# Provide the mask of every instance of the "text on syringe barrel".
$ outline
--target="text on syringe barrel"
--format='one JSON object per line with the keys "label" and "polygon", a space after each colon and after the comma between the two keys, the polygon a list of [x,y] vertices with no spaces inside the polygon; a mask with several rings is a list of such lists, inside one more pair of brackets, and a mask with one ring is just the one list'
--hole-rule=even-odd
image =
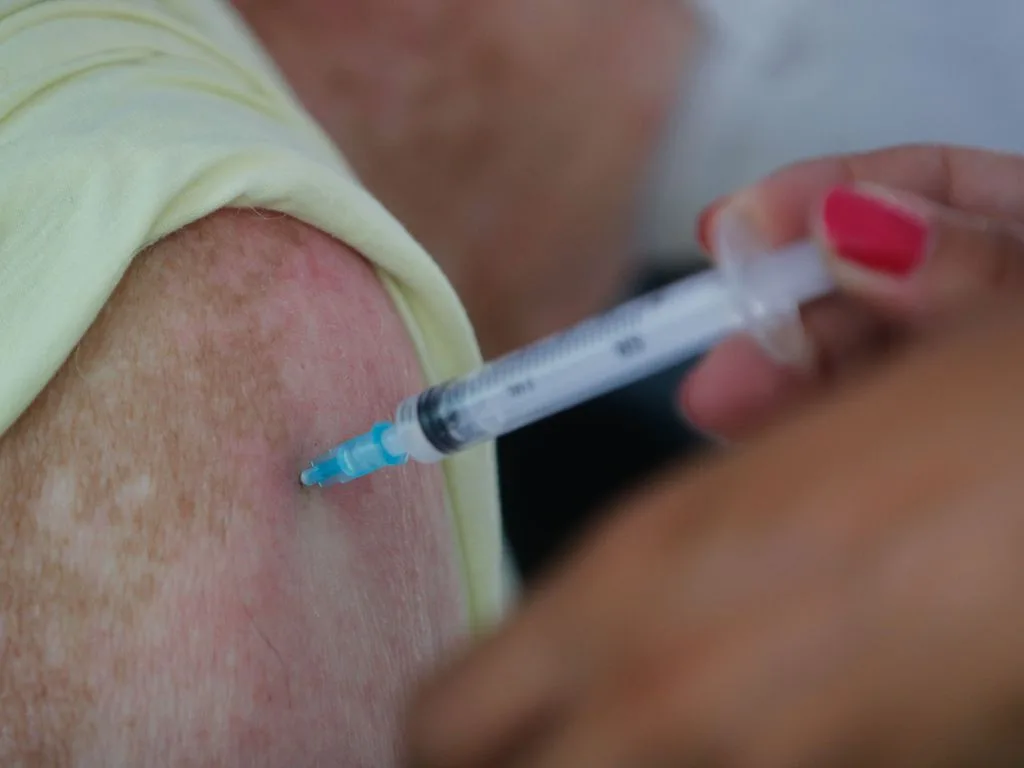
{"label": "text on syringe barrel", "polygon": [[727,292],[716,272],[708,272],[638,298],[602,316],[583,323],[570,330],[499,359],[471,375],[424,390],[416,401],[416,417],[426,439],[446,455],[504,434],[639,379],[700,352],[723,335],[741,328],[741,319],[729,301]]}

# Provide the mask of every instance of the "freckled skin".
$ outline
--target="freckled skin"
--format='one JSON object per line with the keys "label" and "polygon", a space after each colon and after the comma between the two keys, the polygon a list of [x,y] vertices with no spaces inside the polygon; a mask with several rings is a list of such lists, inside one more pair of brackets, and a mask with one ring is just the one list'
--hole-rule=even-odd
{"label": "freckled skin", "polygon": [[63,370],[0,443],[0,764],[282,766],[319,764],[374,768],[396,765],[398,723],[406,690],[463,629],[464,611],[456,554],[437,467],[408,466],[326,492],[301,489],[296,473],[311,456],[390,411],[398,399],[424,385],[404,327],[369,265],[343,245],[286,217],[223,211],[156,245],[139,258]]}

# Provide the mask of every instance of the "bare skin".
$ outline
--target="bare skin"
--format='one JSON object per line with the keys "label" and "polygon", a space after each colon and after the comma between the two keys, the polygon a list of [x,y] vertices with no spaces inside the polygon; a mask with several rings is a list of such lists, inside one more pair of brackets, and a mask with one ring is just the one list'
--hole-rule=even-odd
{"label": "bare skin", "polygon": [[661,0],[505,0],[483,3],[466,0],[234,0],[238,8],[276,60],[307,107],[344,151],[365,182],[441,263],[467,306],[487,356],[503,352],[578,320],[614,300],[632,266],[628,244],[635,198],[674,95],[695,31],[687,3]]}
{"label": "bare skin", "polygon": [[411,761],[416,768],[592,768],[714,766],[729,768],[843,767],[966,768],[1016,766],[1024,759],[1020,704],[1024,687],[1024,620],[1017,608],[1024,578],[1019,552],[1024,526],[1019,456],[1024,447],[1024,355],[1019,353],[1024,311],[1004,298],[953,333],[934,339],[755,440],[726,460],[688,471],[677,468],[627,502],[526,601],[509,624],[449,669],[423,696],[410,727]]}
{"label": "bare skin", "polygon": [[[841,292],[807,308],[804,320],[818,362],[797,376],[733,340],[714,350],[687,383],[689,414],[701,424],[741,441],[731,453],[697,467],[678,467],[628,500],[537,590],[500,632],[465,655],[425,691],[410,725],[411,763],[422,768],[550,768],[703,765],[769,768],[796,766],[1005,766],[1023,763],[1024,622],[1017,607],[1024,579],[1019,552],[1024,525],[1020,455],[1024,442],[1024,359],[1019,341],[1024,330],[1024,157],[954,147],[910,146],[798,163],[738,192],[710,213],[715,226],[737,215],[769,246],[815,236]],[[858,198],[854,237],[837,227],[836,202]],[[921,235],[894,246],[892,216]],[[885,249],[906,259],[901,269],[874,258]]]}
{"label": "bare skin", "polygon": [[[405,331],[369,267],[341,244],[282,217],[223,212],[155,246],[138,261],[70,361],[0,445],[0,763],[63,765],[394,765],[402,696],[465,626],[459,576],[437,471],[407,468],[350,488],[316,494],[300,491],[294,474],[303,461],[424,383]],[[628,268],[624,246],[631,201],[673,89],[689,31],[682,7],[671,3],[400,3],[310,1],[294,3],[238,3],[304,100],[368,183],[437,256],[468,302],[488,352],[494,354],[580,317],[612,298]]]}
{"label": "bare skin", "polygon": [[224,211],[158,244],[140,257],[64,369],[0,443],[0,763],[37,765],[390,766],[396,762],[397,720],[408,687],[465,626],[460,578],[438,470],[416,466],[383,474],[360,484],[315,493],[300,489],[296,473],[302,462],[424,383],[407,333],[369,265],[346,247],[290,218]]}

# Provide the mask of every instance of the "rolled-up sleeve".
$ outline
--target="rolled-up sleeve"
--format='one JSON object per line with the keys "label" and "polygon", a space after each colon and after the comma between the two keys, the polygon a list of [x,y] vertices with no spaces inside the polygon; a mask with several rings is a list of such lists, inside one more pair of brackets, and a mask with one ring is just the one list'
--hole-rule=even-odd
{"label": "rolled-up sleeve", "polygon": [[[372,261],[410,331],[428,381],[435,382],[466,372],[481,362],[464,310],[435,263],[358,182],[338,151],[299,105],[274,67],[231,8],[213,0],[94,2],[49,0],[0,3],[0,396],[0,435],[12,424],[53,377],[103,307],[133,259],[158,239],[219,209],[245,206],[285,213],[336,237]],[[493,451],[479,447],[444,463],[449,504],[456,524],[474,619],[487,624],[499,611],[501,558]]]}

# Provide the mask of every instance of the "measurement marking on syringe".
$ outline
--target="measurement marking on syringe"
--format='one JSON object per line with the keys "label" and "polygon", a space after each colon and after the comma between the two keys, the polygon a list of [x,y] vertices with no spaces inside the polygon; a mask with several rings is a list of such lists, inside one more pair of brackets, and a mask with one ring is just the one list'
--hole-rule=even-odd
{"label": "measurement marking on syringe", "polygon": [[620,357],[627,358],[640,354],[646,350],[646,343],[643,337],[635,335],[622,339],[615,344],[615,351]]}
{"label": "measurement marking on syringe", "polygon": [[[669,311],[672,303],[666,300],[678,296],[673,288],[585,323],[563,334],[494,361],[473,375],[440,387],[439,410],[466,412],[467,425],[475,420],[479,422],[474,433],[507,431],[514,424],[528,423],[546,412],[566,407],[579,399],[569,394],[568,387],[581,376],[592,376],[595,384],[591,391],[603,393],[641,374],[649,366],[656,366],[675,346],[669,339],[674,336],[679,314]],[[504,400],[510,410],[504,412],[499,400]],[[481,404],[493,399],[494,404],[485,408]],[[585,371],[595,372],[603,367],[599,376]],[[459,436],[460,441],[467,438],[468,433]],[[680,328],[680,334],[685,337],[686,329]],[[463,433],[470,428],[463,424]]]}
{"label": "measurement marking on syringe", "polygon": [[522,381],[511,384],[508,388],[508,395],[511,397],[519,397],[529,393],[536,389],[536,383],[531,379],[527,379]]}
{"label": "measurement marking on syringe", "polygon": [[[599,321],[595,320],[583,324],[561,336],[538,344],[534,347],[498,360],[484,368],[474,378],[461,382],[463,387],[450,393],[452,397],[483,391],[523,369],[535,370],[549,364],[557,364],[574,355],[586,354],[589,348],[594,351],[603,343],[614,343],[609,339],[632,331],[643,322],[646,308],[633,306],[614,311]],[[505,385],[506,391],[510,391],[509,385]]]}

